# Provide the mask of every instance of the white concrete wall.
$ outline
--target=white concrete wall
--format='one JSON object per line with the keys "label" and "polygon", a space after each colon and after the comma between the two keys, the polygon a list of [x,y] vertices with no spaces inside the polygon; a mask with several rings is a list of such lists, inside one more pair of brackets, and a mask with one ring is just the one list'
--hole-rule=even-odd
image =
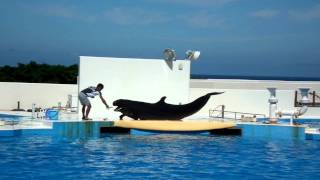
{"label": "white concrete wall", "polygon": [[33,83],[27,83],[5,82],[0,82],[0,110],[9,110],[17,108],[17,101],[20,101],[20,108],[27,110],[32,108],[32,103],[36,103],[36,107],[47,108],[54,106],[58,106],[58,103],[61,102],[62,106],[66,105],[68,98],[68,94],[77,94],[77,85],[69,84],[55,84]]}
{"label": "white concrete wall", "polygon": [[[268,90],[265,88],[270,87],[274,87],[278,88],[277,92],[278,104],[278,108],[285,110],[289,110],[294,109],[294,102],[295,90],[298,90],[298,88],[307,87],[312,91],[320,92],[320,82],[300,82],[278,81],[264,81],[242,80],[200,80],[192,79],[191,82],[189,102],[209,92],[223,91],[226,93],[216,96],[212,96],[206,106],[200,111],[191,117],[208,117],[209,113],[209,109],[213,109],[220,105],[225,105],[227,111],[232,111],[252,113],[262,114],[269,115],[269,105],[268,100],[270,95]],[[310,107],[305,115],[301,116],[302,118],[313,117],[320,117],[320,107]]]}
{"label": "white concrete wall", "polygon": [[[158,59],[143,59],[123,58],[101,57],[92,57],[80,56],[79,89],[81,90],[86,88],[89,86],[95,86],[99,83],[104,84],[105,88],[101,91],[108,104],[111,105],[114,100],[121,99],[126,99],[150,102],[157,102],[163,96],[167,96],[166,102],[176,104],[188,102],[189,92],[190,68],[190,61],[183,60],[171,61],[170,62]],[[100,98],[97,97],[93,99],[90,98],[93,107],[90,116],[94,118],[102,118],[117,119],[120,114],[113,111],[113,109],[107,111],[104,105],[101,103]],[[178,67],[184,67],[181,69]]]}
{"label": "white concrete wall", "polygon": [[[279,101],[278,107],[282,109],[294,109],[294,91],[300,87],[309,87],[313,91],[320,92],[320,82],[296,82],[266,81],[234,80],[198,80],[192,79],[190,85],[186,84],[189,71],[189,64],[186,64],[187,69],[184,75],[178,72],[176,77],[169,80],[170,73],[175,73],[170,71],[165,76],[169,82],[165,83],[157,83],[157,81],[153,81],[153,76],[141,77],[137,76],[144,73],[140,72],[135,75],[134,71],[130,70],[129,66],[121,67],[122,71],[125,71],[132,81],[126,80],[120,80],[116,77],[126,78],[121,72],[113,72],[114,68],[104,65],[99,68],[104,69],[113,69],[106,71],[112,75],[100,75],[97,70],[89,72],[101,79],[101,83],[105,83],[106,88],[102,91],[110,106],[116,98],[128,98],[153,102],[158,101],[161,96],[166,93],[168,97],[168,102],[175,103],[179,102],[186,103],[191,101],[209,92],[222,91],[226,93],[216,96],[212,96],[206,106],[192,117],[208,117],[209,110],[223,104],[226,105],[226,110],[231,111],[237,111],[253,113],[260,113],[268,115],[269,107],[268,101],[269,93],[265,88],[268,87],[278,87],[277,96]],[[24,83],[6,82],[0,82],[0,110],[10,110],[17,107],[17,101],[21,101],[21,108],[26,109],[31,108],[32,103],[36,103],[38,107],[46,108],[56,106],[61,102],[63,106],[67,104],[67,98],[68,94],[77,94],[78,90],[78,85],[62,84]],[[91,99],[94,104],[93,110],[99,111],[99,107],[104,117],[110,117],[112,111],[106,111],[99,98]],[[302,117],[312,117],[316,116],[320,117],[320,108],[314,108],[310,107],[307,113]],[[91,79],[92,75],[83,77],[84,82],[83,87],[91,85],[96,85],[100,79]],[[151,64],[151,67],[155,68],[151,74],[156,74],[153,72],[158,72],[157,68],[166,68],[166,64],[161,64],[162,60],[158,61],[155,66]],[[154,82],[142,83],[148,79]],[[180,87],[184,87],[184,91],[180,90]],[[141,79],[143,82],[136,82]],[[116,78],[104,78],[106,77],[114,77]],[[103,81],[109,79],[106,83]]]}

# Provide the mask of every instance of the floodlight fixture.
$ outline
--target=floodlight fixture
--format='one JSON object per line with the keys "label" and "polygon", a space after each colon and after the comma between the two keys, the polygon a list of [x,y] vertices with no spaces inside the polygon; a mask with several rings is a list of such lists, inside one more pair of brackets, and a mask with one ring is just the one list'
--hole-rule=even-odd
{"label": "floodlight fixture", "polygon": [[176,55],[175,50],[167,48],[167,50],[166,48],[163,52],[164,58],[165,60],[174,61],[176,60]]}
{"label": "floodlight fixture", "polygon": [[200,55],[200,51],[197,51],[189,50],[187,51],[186,52],[186,59],[191,60],[197,60],[198,59]]}

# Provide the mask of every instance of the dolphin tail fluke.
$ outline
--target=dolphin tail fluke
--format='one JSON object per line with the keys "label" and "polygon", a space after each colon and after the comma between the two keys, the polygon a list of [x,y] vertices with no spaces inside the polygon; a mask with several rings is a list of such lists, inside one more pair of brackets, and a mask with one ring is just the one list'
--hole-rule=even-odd
{"label": "dolphin tail fluke", "polygon": [[206,94],[210,96],[213,95],[218,95],[223,93],[225,92],[214,92]]}

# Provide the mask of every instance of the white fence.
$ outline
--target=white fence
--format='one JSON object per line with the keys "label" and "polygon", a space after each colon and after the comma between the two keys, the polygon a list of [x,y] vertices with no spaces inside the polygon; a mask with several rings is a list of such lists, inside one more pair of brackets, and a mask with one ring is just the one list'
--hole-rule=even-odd
{"label": "white fence", "polygon": [[68,102],[68,95],[77,95],[78,86],[73,84],[56,84],[34,83],[27,83],[5,82],[0,82],[0,110],[11,110],[17,108],[17,102],[20,101],[20,108],[26,110],[32,108],[32,103],[36,103],[36,107],[47,108],[57,106],[60,102],[62,106],[66,106]]}
{"label": "white fence", "polygon": [[[213,109],[220,105],[225,105],[225,111],[232,111],[249,113],[269,115],[269,105],[268,101],[270,94],[267,88],[272,87],[278,88],[277,89],[278,108],[282,110],[290,110],[295,108],[295,91],[301,88],[310,88],[310,92],[314,91],[319,92],[320,88],[320,82],[310,82],[304,81],[300,82],[288,81],[268,81],[246,80],[225,80],[219,79],[215,80],[213,79],[205,80],[191,79],[189,102],[198,97],[210,92],[223,91],[226,93],[216,96],[212,96],[206,106],[192,117],[207,117],[210,109]],[[320,117],[320,107],[309,107],[307,113],[302,117],[306,118],[311,117]]]}

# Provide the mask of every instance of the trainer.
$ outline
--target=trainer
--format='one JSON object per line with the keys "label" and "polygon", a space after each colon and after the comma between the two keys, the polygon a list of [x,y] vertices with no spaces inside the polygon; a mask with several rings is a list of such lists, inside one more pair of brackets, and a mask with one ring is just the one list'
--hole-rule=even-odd
{"label": "trainer", "polygon": [[89,99],[88,98],[88,97],[93,98],[98,95],[99,95],[100,98],[102,102],[106,107],[108,109],[110,108],[107,104],[105,100],[102,95],[101,91],[104,87],[104,85],[100,83],[95,87],[91,86],[87,88],[82,90],[79,94],[79,99],[82,106],[82,119],[85,120],[91,120],[88,116],[90,112],[91,108],[92,107]]}

